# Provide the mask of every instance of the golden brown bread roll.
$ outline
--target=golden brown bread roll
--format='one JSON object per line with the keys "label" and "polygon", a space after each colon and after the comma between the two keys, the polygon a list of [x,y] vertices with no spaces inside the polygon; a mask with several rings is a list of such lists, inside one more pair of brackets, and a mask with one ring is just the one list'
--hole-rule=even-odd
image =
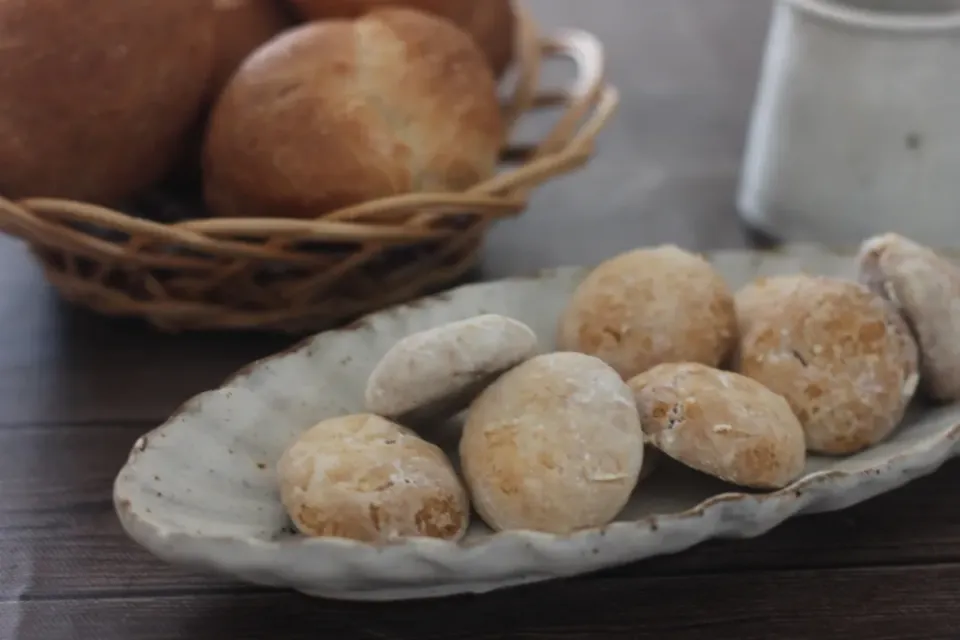
{"label": "golden brown bread roll", "polygon": [[160,179],[181,152],[186,135],[198,117],[210,76],[214,46],[214,10],[210,0],[84,0],[81,11],[73,0],[0,0],[0,194],[14,198],[33,196],[62,197],[107,204],[116,203]]}
{"label": "golden brown bread roll", "polygon": [[210,108],[229,79],[247,56],[272,37],[295,23],[291,14],[278,0],[213,0],[216,12],[215,35],[215,49],[212,73],[207,88],[204,112],[189,135],[188,143],[181,157],[175,164],[168,181],[163,185],[178,191],[196,192],[200,184],[203,140]]}
{"label": "golden brown bread roll", "polygon": [[216,11],[216,46],[213,73],[210,83],[210,97],[217,96],[233,73],[250,53],[274,36],[295,23],[292,16],[279,0],[213,0]]}
{"label": "golden brown bread roll", "polygon": [[499,76],[506,70],[513,58],[516,27],[516,18],[510,0],[292,0],[292,4],[308,19],[352,18],[360,16],[374,9],[389,6],[404,6],[438,15],[450,20],[473,37],[485,55],[495,74]]}
{"label": "golden brown bread roll", "polygon": [[380,10],[354,21],[330,21],[305,24],[277,36],[248,57],[222,93],[212,112],[204,149],[205,196],[211,211],[222,216],[317,217],[328,211],[376,198],[411,192],[463,190],[493,174],[504,132],[494,80],[480,53],[468,36],[444,20],[412,10]]}

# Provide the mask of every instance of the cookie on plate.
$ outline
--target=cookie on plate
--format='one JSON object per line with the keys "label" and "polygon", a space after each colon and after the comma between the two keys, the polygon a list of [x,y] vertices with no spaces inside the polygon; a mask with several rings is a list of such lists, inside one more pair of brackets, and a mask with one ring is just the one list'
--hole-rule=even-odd
{"label": "cookie on plate", "polygon": [[586,528],[602,526],[614,519],[626,504],[637,482],[643,462],[644,444],[638,414],[629,388],[613,369],[595,357],[577,353],[550,353],[532,358],[503,375],[471,404],[459,446],[462,471],[478,514],[494,530],[523,529],[562,534]]}
{"label": "cookie on plate", "polygon": [[815,453],[841,455],[859,452],[885,439],[899,423],[917,387],[918,354],[916,345],[905,324],[892,306],[860,283],[828,277],[813,276],[789,295],[777,297],[777,304],[753,320],[742,340],[737,366],[738,371],[786,398],[804,428],[808,450]]}
{"label": "cookie on plate", "polygon": [[615,257],[594,268],[578,286],[560,320],[557,341],[560,349],[585,353],[603,359],[626,380],[663,362],[691,361],[716,366],[725,361],[737,346],[737,327],[733,296],[723,279],[705,259],[671,245],[639,249]]}
{"label": "cookie on plate", "polygon": [[816,278],[807,274],[800,273],[794,274],[760,277],[740,288],[735,294],[734,298],[740,334],[745,335],[752,323],[758,319],[770,314],[776,314],[781,304],[801,287],[816,282]]}
{"label": "cookie on plate", "polygon": [[657,366],[631,379],[628,383],[634,394],[643,429],[649,443],[680,463],[731,483],[746,487],[769,489],[783,488],[803,472],[806,452],[803,429],[786,400],[750,378],[695,363],[669,363]]}
{"label": "cookie on plate", "polygon": [[281,499],[296,528],[307,536],[334,536],[374,543],[414,536],[456,540],[464,535],[469,522],[469,504],[466,492],[449,460],[438,447],[423,440],[407,429],[375,415],[357,414],[326,419],[303,433],[283,454],[276,467]]}
{"label": "cookie on plate", "polygon": [[939,401],[955,401],[960,399],[960,269],[952,262],[940,256],[932,250],[897,234],[884,234],[863,242],[859,257],[859,277],[862,282],[895,305],[913,330],[920,350],[921,386],[926,395]]}
{"label": "cookie on plate", "polygon": [[526,325],[516,320],[496,314],[485,314],[411,334],[397,342],[382,358],[369,376],[365,393],[366,410],[408,424],[448,418],[462,410],[489,384],[501,374],[536,354],[538,346],[536,334]]}

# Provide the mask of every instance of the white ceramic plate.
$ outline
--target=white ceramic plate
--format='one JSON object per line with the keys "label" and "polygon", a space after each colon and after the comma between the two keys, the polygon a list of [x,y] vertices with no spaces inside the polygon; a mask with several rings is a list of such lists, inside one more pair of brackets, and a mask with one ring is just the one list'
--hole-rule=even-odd
{"label": "white ceramic plate", "polygon": [[[888,441],[864,453],[843,459],[809,458],[806,475],[786,489],[768,494],[748,493],[674,464],[664,464],[642,483],[615,524],[565,537],[522,531],[492,534],[477,518],[461,544],[421,538],[381,547],[340,539],[305,539],[293,534],[277,496],[273,466],[283,450],[302,430],[327,417],[361,410],[365,379],[378,359],[395,341],[412,332],[486,312],[502,313],[528,323],[538,333],[544,349],[550,349],[558,314],[584,270],[563,269],[532,277],[465,286],[442,295],[374,314],[351,328],[323,333],[287,352],[256,363],[235,375],[219,389],[195,396],[165,424],[139,439],[115,482],[115,506],[126,531],[135,540],[161,558],[196,569],[213,569],[253,583],[293,588],[312,595],[355,600],[400,599],[477,592],[586,572],[682,550],[713,537],[749,537],[759,535],[796,514],[842,509],[934,471],[956,451],[960,425],[960,407],[915,410]],[[723,252],[709,256],[734,287],[762,274],[806,271],[852,277],[853,259],[803,246],[777,253]],[[457,439],[457,424],[447,424],[429,436],[453,453]]]}

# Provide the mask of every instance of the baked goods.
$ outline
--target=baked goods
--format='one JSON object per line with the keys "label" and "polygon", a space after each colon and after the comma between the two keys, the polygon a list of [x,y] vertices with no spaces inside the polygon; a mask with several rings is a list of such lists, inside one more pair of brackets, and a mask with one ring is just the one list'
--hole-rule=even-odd
{"label": "baked goods", "polygon": [[577,353],[552,353],[537,356],[515,367],[487,388],[470,406],[459,447],[462,470],[478,514],[494,530],[523,529],[562,534],[607,524],[621,511],[636,484],[643,461],[643,439],[637,411],[629,388],[614,370],[595,357]]}
{"label": "baked goods", "polygon": [[279,0],[213,0],[216,16],[215,34],[216,40],[215,56],[210,84],[210,97],[217,96],[238,67],[254,50],[285,29],[294,25],[294,19]]}
{"label": "baked goods", "polygon": [[921,386],[927,396],[940,401],[960,401],[960,299],[960,268],[950,261],[941,257],[930,249],[897,234],[884,234],[863,242],[859,256],[860,280],[874,291],[894,304],[913,330],[920,350]]}
{"label": "baked goods", "polygon": [[807,284],[816,282],[816,278],[801,273],[762,277],[758,278],[737,290],[734,297],[740,335],[745,335],[754,321],[771,314],[776,314],[785,300],[795,293],[798,288]]}
{"label": "baked goods", "polygon": [[805,461],[804,431],[786,400],[750,378],[695,363],[670,363],[657,366],[631,379],[628,383],[634,394],[647,441],[678,462],[737,485],[765,489],[783,488],[803,472]]}
{"label": "baked goods", "polygon": [[578,286],[560,320],[557,341],[559,349],[585,353],[599,357],[628,379],[658,364],[669,362],[697,362],[716,367],[726,360],[736,347],[737,327],[733,297],[725,282],[708,262],[671,244],[658,247],[641,249],[619,255],[597,266]]}
{"label": "baked goods", "polygon": [[229,81],[211,115],[204,148],[204,195],[211,211],[222,216],[272,216],[312,218],[331,210],[382,197],[418,191],[461,191],[490,176],[494,171],[504,132],[493,76],[471,38],[445,20],[409,9],[381,9],[354,21],[342,20],[309,23],[284,32],[255,51]]}
{"label": "baked goods", "polygon": [[516,27],[516,18],[510,0],[291,0],[292,5],[298,8],[301,14],[309,19],[355,18],[377,8],[389,6],[403,6],[431,13],[446,18],[471,35],[485,55],[497,77],[504,72],[512,60],[514,53],[514,42]]}
{"label": "baked goods", "polygon": [[513,319],[494,314],[486,314],[447,324],[412,334],[396,343],[377,364],[366,383],[365,400],[368,411],[409,424],[418,423],[427,420],[448,418],[466,407],[484,388],[505,371],[535,355],[537,351],[537,337],[529,327]]}
{"label": "baked goods", "polygon": [[282,0],[213,0],[215,15],[215,45],[212,69],[205,96],[203,113],[189,134],[187,145],[162,186],[176,192],[193,194],[200,192],[202,181],[201,172],[203,140],[210,108],[231,76],[250,53],[275,35],[294,24],[291,14],[281,4]]}
{"label": "baked goods", "polygon": [[308,430],[284,452],[276,467],[281,499],[297,529],[308,536],[338,536],[366,542],[386,542],[400,537],[423,536],[455,540],[462,536],[468,526],[469,508],[467,495],[448,459],[439,448],[421,439],[407,429],[377,416],[361,414],[326,419]]}
{"label": "baked goods", "polygon": [[828,454],[852,454],[883,440],[897,426],[917,386],[917,347],[904,324],[890,304],[858,283],[826,277],[815,277],[779,300],[778,308],[753,321],[742,341],[738,370],[786,398],[804,428],[808,450]]}
{"label": "baked goods", "polygon": [[84,0],[81,13],[73,0],[0,0],[0,172],[0,191],[6,198],[59,197],[113,205],[161,179],[176,159],[200,111],[211,71],[214,42],[214,12],[210,0]]}
{"label": "baked goods", "polygon": [[[576,350],[533,354],[538,341],[529,327],[505,316],[485,314],[412,333],[392,346],[367,378],[367,410],[401,421],[417,416],[445,419],[470,399],[461,431],[422,432],[450,450],[450,438],[459,436],[457,469],[477,514],[494,531],[532,531],[560,535],[604,527],[617,518],[634,518],[656,512],[667,491],[674,514],[701,503],[709,494],[693,484],[670,487],[677,477],[667,472],[650,484],[641,484],[659,455],[726,482],[755,491],[805,489],[804,473],[835,467],[818,455],[851,455],[879,443],[898,426],[918,384],[918,348],[895,306],[862,282],[798,273],[755,279],[731,296],[709,265],[673,246],[634,251],[602,264],[579,283],[558,319],[561,330],[572,309],[587,317],[613,300],[628,308],[621,324],[680,342],[684,336],[669,323],[681,324],[696,311],[720,307],[700,333],[732,336],[743,344],[733,372],[698,361],[663,361],[624,381],[621,372],[600,357]],[[891,258],[918,260],[938,274],[960,272],[937,268],[937,255],[902,238],[890,236],[864,244],[861,279],[905,308],[897,283],[907,267]],[[568,295],[569,280],[558,278],[538,314],[558,313],[557,295]],[[616,363],[636,344],[621,339],[602,354]],[[523,302],[517,313],[541,326],[544,319]],[[913,264],[907,272],[916,277],[919,267]],[[953,290],[940,295],[953,301]]]}

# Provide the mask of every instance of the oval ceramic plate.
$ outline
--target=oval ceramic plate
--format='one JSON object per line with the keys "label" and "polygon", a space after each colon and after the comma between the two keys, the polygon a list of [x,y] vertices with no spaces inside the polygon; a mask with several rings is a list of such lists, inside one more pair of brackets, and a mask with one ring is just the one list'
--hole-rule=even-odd
{"label": "oval ceramic plate", "polygon": [[[125,529],[133,539],[163,559],[189,567],[219,571],[253,583],[293,588],[312,595],[355,600],[400,599],[477,592],[582,573],[682,550],[713,537],[755,537],[797,514],[841,509],[897,487],[936,469],[954,453],[960,429],[960,408],[916,409],[889,440],[857,456],[834,459],[811,456],[804,476],[788,488],[770,493],[747,493],[672,463],[663,463],[641,484],[617,521],[604,528],[560,536],[523,531],[491,533],[476,517],[466,538],[458,543],[419,538],[379,547],[342,539],[306,539],[294,534],[278,498],[273,465],[297,434],[328,416],[361,411],[365,380],[380,356],[399,339],[415,331],[483,313],[497,312],[526,322],[537,332],[544,350],[550,349],[558,315],[585,270],[561,269],[532,277],[464,286],[441,295],[374,314],[351,328],[323,333],[289,351],[250,365],[218,389],[197,395],[163,425],[139,439],[115,482],[115,506]],[[849,277],[854,274],[854,259],[807,246],[776,253],[722,252],[709,256],[734,288],[759,275],[805,271]],[[426,435],[454,453],[459,426],[451,422]]]}

